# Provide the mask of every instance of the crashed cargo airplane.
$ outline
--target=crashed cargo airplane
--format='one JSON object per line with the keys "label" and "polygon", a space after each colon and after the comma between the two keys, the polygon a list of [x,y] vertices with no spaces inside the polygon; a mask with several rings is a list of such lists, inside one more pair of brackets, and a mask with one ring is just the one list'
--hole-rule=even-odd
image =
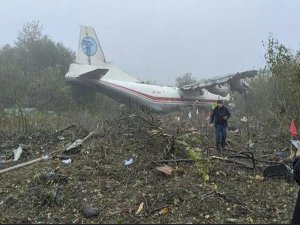
{"label": "crashed cargo airplane", "polygon": [[255,76],[258,72],[253,70],[226,76],[214,79],[209,79],[205,81],[180,87],[171,87],[146,84],[128,74],[120,69],[112,63],[106,61],[94,28],[87,26],[81,26],[79,44],[75,62],[70,65],[69,70],[65,76],[66,80],[72,83],[80,84],[98,91],[122,104],[129,106],[133,106],[138,105],[149,109],[153,112],[166,113],[179,109],[186,106],[190,106],[196,103],[200,107],[209,107],[219,99],[229,101],[230,99],[230,92],[235,91],[242,93],[247,89],[247,85],[244,80]]}

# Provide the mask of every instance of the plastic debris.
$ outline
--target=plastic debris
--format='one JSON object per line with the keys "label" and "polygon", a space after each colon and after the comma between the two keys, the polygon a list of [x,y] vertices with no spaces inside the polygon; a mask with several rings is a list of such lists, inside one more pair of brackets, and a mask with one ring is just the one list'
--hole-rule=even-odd
{"label": "plastic debris", "polygon": [[161,215],[165,215],[171,212],[171,209],[167,207],[165,207],[163,208],[159,211],[160,216]]}
{"label": "plastic debris", "polygon": [[276,150],[275,157],[277,159],[283,159],[288,157],[288,153],[286,151],[282,150],[278,150],[277,152]]}
{"label": "plastic debris", "polygon": [[251,148],[254,146],[254,142],[250,139],[247,144],[248,147]]}
{"label": "plastic debris", "polygon": [[245,116],[240,120],[243,122],[247,122],[247,117]]}
{"label": "plastic debris", "polygon": [[297,140],[294,140],[292,139],[290,140],[293,145],[296,149],[298,149],[298,145]]}
{"label": "plastic debris", "polygon": [[128,160],[125,159],[124,161],[124,165],[127,166],[132,164],[133,163],[133,159],[132,158]]}
{"label": "plastic debris", "polygon": [[283,164],[278,164],[280,165],[274,165],[266,167],[263,172],[263,176],[268,178],[271,177],[282,177],[288,180],[293,179],[292,169],[289,167]]}
{"label": "plastic debris", "polygon": [[48,160],[50,157],[47,155],[43,156],[42,157],[43,160]]}
{"label": "plastic debris", "polygon": [[6,162],[6,157],[4,156],[0,156],[0,166],[1,164]]}
{"label": "plastic debris", "polygon": [[71,164],[72,160],[70,158],[66,160],[62,160],[63,163],[66,164]]}
{"label": "plastic debris", "polygon": [[58,138],[57,136],[58,140],[62,140],[66,139],[62,136],[58,136]]}

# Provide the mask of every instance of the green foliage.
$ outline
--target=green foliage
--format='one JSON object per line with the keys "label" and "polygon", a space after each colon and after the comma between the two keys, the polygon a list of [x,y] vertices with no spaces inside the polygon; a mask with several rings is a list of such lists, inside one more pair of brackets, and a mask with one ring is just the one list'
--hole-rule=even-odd
{"label": "green foliage", "polygon": [[75,53],[65,48],[62,44],[53,42],[47,35],[42,35],[42,26],[40,26],[38,22],[34,21],[32,23],[28,23],[24,25],[23,30],[19,32],[17,39],[15,51],[19,62],[25,74],[30,76],[30,75],[38,73],[43,70],[49,66],[58,71],[63,76],[67,71],[69,64],[74,61],[75,57]]}
{"label": "green foliage", "polygon": [[262,45],[266,47],[265,60],[266,58],[267,67],[272,70],[281,64],[290,62],[293,57],[289,49],[287,49],[284,45],[280,44],[278,40],[277,40],[271,35],[270,35],[268,40],[268,44],[267,45],[263,43],[264,44]]}
{"label": "green foliage", "polygon": [[16,132],[20,134],[27,135],[31,135],[37,132],[41,127],[46,128],[49,132],[49,133],[53,132],[61,127],[66,126],[61,120],[59,120],[57,115],[37,112],[38,113],[24,113],[0,114],[0,126],[2,130],[2,131],[11,132]]}
{"label": "green foliage", "polygon": [[50,110],[59,111],[64,111],[69,109],[74,103],[72,100],[71,95],[70,86],[66,85],[63,77],[55,70],[48,66],[46,69],[40,71],[40,75],[36,75],[29,78],[31,80],[30,85],[30,89],[27,90],[27,98],[25,102],[27,102],[26,106],[35,107],[44,111]]}
{"label": "green foliage", "polygon": [[187,147],[187,153],[190,159],[192,159],[195,163],[195,165],[199,174],[204,182],[210,181],[209,180],[209,172],[211,165],[211,163],[209,159],[207,158],[203,158],[202,150],[198,148]]}
{"label": "green foliage", "polygon": [[191,133],[187,133],[183,135],[179,138],[185,141],[183,142],[185,142],[189,144],[189,146],[197,146],[202,145],[202,140],[201,136],[198,135],[200,134],[194,133],[195,134]]}
{"label": "green foliage", "polygon": [[182,87],[182,86],[194,83],[198,82],[197,81],[192,75],[191,73],[185,73],[185,74],[181,76],[176,78],[176,86],[178,87]]}
{"label": "green foliage", "polygon": [[251,89],[249,95],[246,96],[245,103],[246,107],[245,108],[246,112],[250,113],[255,116],[261,117],[262,116],[266,117],[275,121],[284,121],[288,124],[291,118],[300,119],[300,91],[299,87],[300,79],[300,55],[299,51],[295,53],[281,44],[277,40],[270,36],[267,44],[265,45],[266,49],[265,57],[267,65],[265,70],[261,71],[259,76],[251,82]]}

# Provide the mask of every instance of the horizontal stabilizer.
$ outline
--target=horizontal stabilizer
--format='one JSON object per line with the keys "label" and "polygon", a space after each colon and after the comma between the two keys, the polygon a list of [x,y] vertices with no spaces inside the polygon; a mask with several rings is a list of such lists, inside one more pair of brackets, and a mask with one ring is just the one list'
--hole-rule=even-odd
{"label": "horizontal stabilizer", "polygon": [[91,79],[95,79],[98,80],[102,77],[107,73],[108,69],[96,69],[92,71],[90,71],[88,72],[80,75],[79,78]]}
{"label": "horizontal stabilizer", "polygon": [[93,65],[84,65],[73,63],[70,66],[68,73],[66,74],[66,78],[77,78],[94,79],[98,80],[99,79],[105,75],[108,71],[108,69],[106,68]]}

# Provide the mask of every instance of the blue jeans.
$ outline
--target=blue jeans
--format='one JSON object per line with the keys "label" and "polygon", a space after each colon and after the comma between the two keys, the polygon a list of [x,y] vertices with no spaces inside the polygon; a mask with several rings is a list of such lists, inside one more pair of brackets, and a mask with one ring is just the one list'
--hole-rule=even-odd
{"label": "blue jeans", "polygon": [[226,134],[227,126],[226,126],[222,124],[216,124],[215,129],[215,137],[216,145],[219,146],[220,146],[220,143],[223,148],[225,146]]}

